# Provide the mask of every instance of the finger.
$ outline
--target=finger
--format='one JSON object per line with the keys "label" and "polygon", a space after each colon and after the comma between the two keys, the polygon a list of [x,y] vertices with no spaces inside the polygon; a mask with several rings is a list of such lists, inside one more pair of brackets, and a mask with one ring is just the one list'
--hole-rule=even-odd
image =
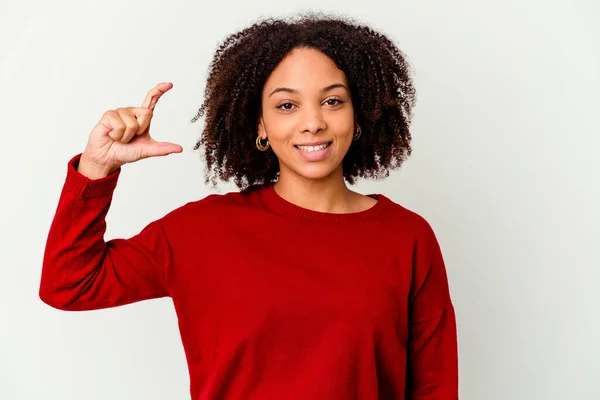
{"label": "finger", "polygon": [[148,108],[154,110],[157,103],[161,96],[172,88],[173,84],[169,82],[164,82],[166,83],[161,83],[157,85],[148,92],[141,107]]}
{"label": "finger", "polygon": [[119,115],[116,110],[107,110],[104,114],[99,123],[101,125],[105,128],[106,132],[111,139],[115,141],[120,141],[125,131],[126,126],[124,122]]}
{"label": "finger", "polygon": [[173,143],[165,142],[155,142],[144,146],[141,153],[142,158],[155,157],[164,156],[175,153],[181,153],[183,150],[181,146]]}
{"label": "finger", "polygon": [[153,116],[153,111],[150,109],[142,107],[135,107],[131,109],[134,116],[137,120],[139,128],[135,134],[137,135],[141,135],[149,131],[149,127]]}
{"label": "finger", "polygon": [[139,129],[139,125],[136,117],[133,112],[130,108],[120,108],[116,110],[126,126],[125,130],[120,140],[123,143],[128,143],[135,135]]}

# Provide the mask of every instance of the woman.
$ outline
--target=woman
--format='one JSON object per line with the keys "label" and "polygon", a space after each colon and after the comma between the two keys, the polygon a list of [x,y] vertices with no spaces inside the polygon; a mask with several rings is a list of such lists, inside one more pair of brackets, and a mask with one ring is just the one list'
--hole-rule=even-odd
{"label": "woman", "polygon": [[182,152],[180,145],[155,142],[148,132],[157,100],[173,86],[169,83],[159,84],[149,92],[142,106],[107,111],[90,135],[86,150],[69,162],[67,176],[47,242],[40,289],[41,300],[62,310],[86,310],[113,307],[148,299],[170,296],[174,303],[191,378],[192,399],[458,399],[456,324],[441,250],[431,227],[423,218],[380,194],[365,196],[347,188],[359,177],[384,177],[410,154],[409,122],[415,97],[407,63],[401,52],[383,35],[351,21],[311,15],[292,20],[265,20],[227,38],[216,53],[209,72],[204,103],[195,119],[205,116],[205,128],[196,148],[204,147],[210,180],[234,180],[241,191],[208,197],[186,204],[151,223],[133,238],[104,241],[105,220],[122,166],[140,159]]}

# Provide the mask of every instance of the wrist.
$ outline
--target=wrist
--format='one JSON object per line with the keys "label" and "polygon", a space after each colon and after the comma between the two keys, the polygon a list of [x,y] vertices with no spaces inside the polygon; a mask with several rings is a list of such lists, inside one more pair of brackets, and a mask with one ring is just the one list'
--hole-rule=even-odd
{"label": "wrist", "polygon": [[112,167],[100,165],[91,161],[87,158],[85,154],[82,154],[80,158],[79,162],[77,166],[77,172],[88,178],[93,180],[105,178],[118,169],[118,166]]}

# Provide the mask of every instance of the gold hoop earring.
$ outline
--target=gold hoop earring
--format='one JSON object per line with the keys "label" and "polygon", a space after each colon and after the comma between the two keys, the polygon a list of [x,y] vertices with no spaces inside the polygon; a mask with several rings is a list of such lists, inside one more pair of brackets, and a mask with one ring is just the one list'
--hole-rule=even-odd
{"label": "gold hoop earring", "polygon": [[266,143],[264,146],[261,142],[261,136],[259,135],[256,139],[256,147],[261,151],[265,151],[269,149],[270,145],[270,144],[267,138]]}
{"label": "gold hoop earring", "polygon": [[354,134],[353,138],[354,140],[358,140],[360,138],[362,131],[360,127],[361,126],[357,126],[357,127]]}

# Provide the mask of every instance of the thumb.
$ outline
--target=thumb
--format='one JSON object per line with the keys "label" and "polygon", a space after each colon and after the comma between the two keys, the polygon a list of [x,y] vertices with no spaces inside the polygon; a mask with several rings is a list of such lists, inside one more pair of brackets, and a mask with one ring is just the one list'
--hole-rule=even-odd
{"label": "thumb", "polygon": [[155,157],[164,156],[175,153],[180,153],[184,150],[180,145],[168,142],[155,142],[147,145],[142,148],[141,158]]}

